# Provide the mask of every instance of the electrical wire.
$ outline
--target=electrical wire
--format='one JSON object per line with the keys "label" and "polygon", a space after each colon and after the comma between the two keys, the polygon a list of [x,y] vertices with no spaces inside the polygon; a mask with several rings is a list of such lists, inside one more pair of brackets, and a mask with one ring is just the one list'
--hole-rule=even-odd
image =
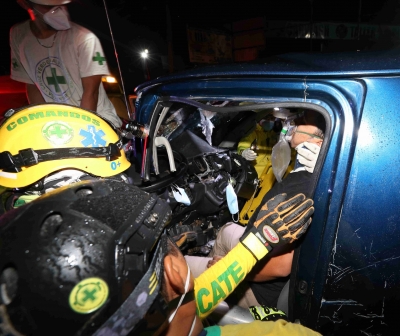
{"label": "electrical wire", "polygon": [[130,120],[133,120],[127,99],[126,94],[122,73],[119,60],[118,53],[116,47],[114,36],[113,34],[109,16],[108,8],[106,2],[106,0],[103,0],[104,5],[108,24],[114,49],[116,59],[119,73],[120,74],[121,82],[122,89],[126,106]]}

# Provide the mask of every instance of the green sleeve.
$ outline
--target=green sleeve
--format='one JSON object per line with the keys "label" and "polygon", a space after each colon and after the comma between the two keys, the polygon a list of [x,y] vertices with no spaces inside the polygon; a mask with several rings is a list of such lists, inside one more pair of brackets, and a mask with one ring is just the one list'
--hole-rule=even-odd
{"label": "green sleeve", "polygon": [[197,310],[197,314],[200,318],[204,318],[212,312],[220,302],[226,299],[247,275],[255,265],[257,260],[253,255],[246,247],[239,243],[224,257],[194,280],[194,287]]}

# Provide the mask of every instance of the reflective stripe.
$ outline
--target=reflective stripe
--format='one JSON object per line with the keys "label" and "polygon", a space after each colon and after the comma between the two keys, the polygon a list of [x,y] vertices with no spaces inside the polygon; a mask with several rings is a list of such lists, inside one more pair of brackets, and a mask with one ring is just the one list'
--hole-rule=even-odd
{"label": "reflective stripe", "polygon": [[250,231],[246,238],[244,238],[241,242],[248,250],[252,252],[257,259],[260,260],[267,254],[268,254],[268,250],[256,236],[251,232]]}
{"label": "reflective stripe", "polygon": [[4,172],[0,171],[0,177],[3,177],[7,179],[12,179],[16,180],[17,178],[17,174],[13,173]]}

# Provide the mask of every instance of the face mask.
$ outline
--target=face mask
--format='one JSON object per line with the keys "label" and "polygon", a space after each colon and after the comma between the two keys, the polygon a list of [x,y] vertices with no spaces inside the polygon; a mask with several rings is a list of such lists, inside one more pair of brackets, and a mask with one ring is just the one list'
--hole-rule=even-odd
{"label": "face mask", "polygon": [[268,131],[272,130],[272,129],[274,126],[274,121],[265,121],[262,123],[262,127],[264,131]]}
{"label": "face mask", "polygon": [[287,128],[288,128],[287,132],[285,136],[286,141],[290,142],[292,139],[293,135],[297,128],[297,126],[293,125],[288,125]]}
{"label": "face mask", "polygon": [[[190,282],[190,270],[189,266],[187,266],[188,270],[187,276],[185,284],[185,291],[183,295],[181,297],[177,306],[175,310],[170,316],[168,320],[169,323],[171,323],[175,316],[179,308],[180,307],[185,296],[188,291]],[[194,328],[196,319],[196,315],[195,315],[191,328],[189,332],[189,336],[191,335]]]}
{"label": "face mask", "polygon": [[43,14],[37,11],[35,12],[38,13],[42,16],[44,22],[46,23],[56,30],[66,30],[71,28],[68,11],[65,7],[58,6],[54,7],[49,11],[43,15]]}
{"label": "face mask", "polygon": [[229,210],[232,215],[238,213],[239,209],[238,210],[238,205],[237,196],[231,184],[229,183],[226,188],[226,197]]}

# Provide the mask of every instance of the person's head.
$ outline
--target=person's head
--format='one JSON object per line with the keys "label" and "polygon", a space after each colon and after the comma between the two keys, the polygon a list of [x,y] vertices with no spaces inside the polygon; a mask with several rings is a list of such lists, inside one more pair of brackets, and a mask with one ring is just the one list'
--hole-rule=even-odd
{"label": "person's head", "polygon": [[57,104],[44,104],[21,109],[16,112],[8,112],[7,117],[0,126],[0,185],[9,188],[16,188],[20,189],[34,187],[46,178],[61,171],[77,171],[97,177],[108,177],[117,175],[129,168],[130,164],[121,148],[123,143],[113,126],[96,114],[73,106]]}
{"label": "person's head", "polygon": [[29,13],[31,20],[38,24],[38,20],[42,22],[46,26],[50,29],[61,30],[70,29],[69,21],[69,17],[68,12],[65,6],[72,1],[70,0],[17,0],[17,3]]}
{"label": "person's head", "polygon": [[312,111],[306,110],[302,116],[293,120],[294,125],[290,130],[290,134],[287,135],[291,137],[290,143],[292,148],[296,148],[300,144],[304,142],[308,142],[318,144],[316,145],[321,146],[323,142],[325,129],[325,122],[324,117],[320,113]]}
{"label": "person's head", "polygon": [[161,294],[168,304],[168,313],[169,317],[159,329],[156,335],[175,335],[179,334],[190,335],[197,335],[202,328],[202,324],[196,314],[196,304],[194,298],[194,279],[189,267],[184,257],[179,249],[173,241],[165,235],[167,252],[164,258],[164,275]]}
{"label": "person's head", "polygon": [[267,132],[272,130],[273,128],[274,130],[275,122],[276,118],[271,114],[269,114],[265,116],[258,122],[262,129]]}
{"label": "person's head", "polygon": [[[13,328],[23,335],[63,334],[68,335],[124,335],[131,333],[138,335],[145,331],[179,334],[171,326],[189,330],[195,317],[196,306],[194,302],[185,300],[179,305],[179,297],[193,288],[194,284],[185,260],[177,248],[162,231],[168,223],[171,213],[168,204],[154,195],[150,195],[136,187],[113,181],[92,181],[77,183],[57,190],[20,208],[9,212],[0,219],[0,301]],[[170,327],[166,317],[177,310]]]}

